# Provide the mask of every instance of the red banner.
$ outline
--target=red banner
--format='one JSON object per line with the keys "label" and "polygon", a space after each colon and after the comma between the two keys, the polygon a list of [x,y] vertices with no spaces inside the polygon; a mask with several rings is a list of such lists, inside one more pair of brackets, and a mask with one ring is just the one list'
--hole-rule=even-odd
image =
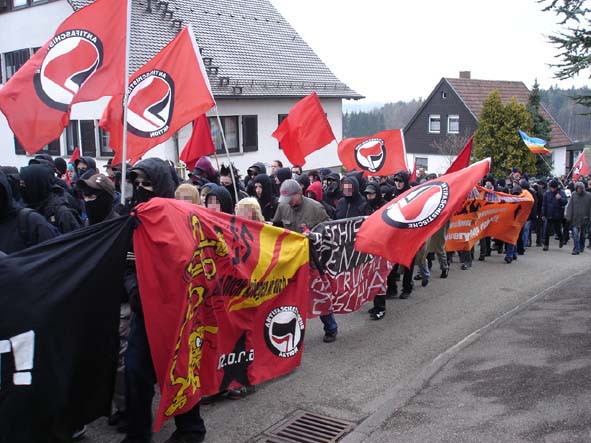
{"label": "red banner", "polygon": [[57,139],[68,124],[70,107],[73,103],[96,100],[101,97],[123,93],[124,79],[127,1],[117,0],[96,0],[95,2],[75,12],[60,25],[54,36],[39,49],[0,90],[0,109],[6,117],[11,129],[22,146],[29,154],[33,154],[49,143]]}
{"label": "red banner", "polygon": [[473,143],[474,135],[468,141],[462,150],[458,155],[454,161],[447,170],[445,174],[449,174],[450,173],[459,171],[469,166],[472,152],[473,148]]}
{"label": "red banner", "polygon": [[393,265],[382,258],[354,251],[355,237],[366,217],[356,217],[347,219],[325,222],[315,226],[310,237],[312,252],[317,258],[311,270],[310,281],[310,307],[308,313],[308,318],[331,313],[344,314],[357,311],[367,302],[372,300],[376,295],[385,294],[387,287],[387,277]]}
{"label": "red banner", "polygon": [[511,195],[486,189],[485,187],[476,186],[464,203],[461,209],[452,217],[446,236],[446,250],[451,251],[470,250],[481,238],[490,237],[512,244],[516,244],[520,231],[528,219],[534,202],[532,195],[528,191],[524,191],[519,195]]}
{"label": "red banner", "polygon": [[[128,137],[127,159],[138,161],[145,152],[168,139],[181,128],[206,112],[215,105],[208,79],[191,27],[186,27],[164,48],[153,58],[131,76],[128,88],[129,95],[127,123]],[[122,160],[123,128],[123,108],[121,95],[111,99],[101,119],[100,126],[110,132],[110,145],[116,153],[112,165],[120,164]]]}
{"label": "red banner", "polygon": [[215,153],[215,147],[212,139],[211,132],[208,120],[205,114],[203,114],[193,121],[193,127],[192,134],[189,140],[186,144],[179,158],[186,164],[188,171],[192,171],[194,168],[197,161],[203,156],[211,155]]}
{"label": "red banner", "polygon": [[335,137],[331,128],[325,112],[316,93],[314,92],[297,103],[292,107],[287,116],[273,133],[272,136],[278,140],[284,153],[292,165],[304,166],[305,162],[305,157],[315,151],[322,148],[330,143]]}
{"label": "red banner", "polygon": [[357,236],[355,247],[359,251],[383,257],[390,261],[409,267],[421,245],[444,225],[462,203],[473,188],[490,170],[490,159],[485,159],[457,172],[442,176],[438,179],[429,181],[408,190],[371,215],[362,226]]}
{"label": "red banner", "polygon": [[134,234],[134,243],[141,298],[152,355],[161,394],[161,398],[155,428],[171,417],[190,410],[202,396],[249,384],[254,385],[289,372],[299,365],[302,357],[309,284],[308,238],[294,232],[212,211],[183,201],[156,198],[137,207],[137,216],[140,223]]}
{"label": "red banner", "polygon": [[363,171],[364,175],[385,176],[404,170],[408,169],[406,163],[406,155],[403,136],[401,129],[383,131],[369,137],[343,139],[338,146],[338,155],[344,167],[348,170],[356,170]]}

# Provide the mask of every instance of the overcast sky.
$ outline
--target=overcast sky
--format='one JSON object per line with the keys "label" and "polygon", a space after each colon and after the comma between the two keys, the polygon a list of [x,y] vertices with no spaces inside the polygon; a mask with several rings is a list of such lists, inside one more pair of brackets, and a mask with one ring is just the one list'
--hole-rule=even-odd
{"label": "overcast sky", "polygon": [[457,77],[460,70],[472,71],[472,78],[492,80],[521,80],[530,88],[536,77],[544,89],[556,84],[563,87],[588,85],[589,81],[583,77],[569,81],[560,82],[552,76],[555,70],[547,65],[558,61],[555,57],[558,52],[548,41],[547,36],[560,29],[557,18],[553,13],[541,12],[541,5],[534,0],[426,0],[420,1],[373,0],[270,0],[335,74],[341,80],[366,97],[366,101],[384,102],[427,97],[441,77]]}

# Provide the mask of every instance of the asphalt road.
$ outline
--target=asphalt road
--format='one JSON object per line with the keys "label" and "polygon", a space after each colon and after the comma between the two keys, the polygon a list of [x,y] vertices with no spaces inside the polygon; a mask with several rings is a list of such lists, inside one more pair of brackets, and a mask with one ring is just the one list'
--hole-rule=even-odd
{"label": "asphalt road", "polygon": [[591,271],[573,278],[535,302],[457,354],[450,364],[441,370],[420,393],[407,404],[395,412],[373,433],[362,441],[370,443],[473,443],[587,443],[591,441]]}
{"label": "asphalt road", "polygon": [[[358,423],[381,410],[396,398],[399,392],[417,381],[416,377],[442,353],[472,333],[531,297],[571,275],[591,267],[590,251],[578,256],[570,255],[571,243],[560,250],[553,241],[549,252],[542,252],[540,248],[530,248],[525,256],[520,256],[518,261],[508,265],[495,253],[483,263],[475,261],[472,269],[462,271],[456,257],[448,279],[440,280],[436,262],[431,282],[426,288],[416,287],[409,300],[388,300],[386,317],[379,321],[371,321],[365,309],[356,313],[338,317],[339,335],[336,344],[322,343],[323,334],[320,320],[314,319],[307,324],[306,343],[302,366],[289,375],[258,386],[256,392],[242,400],[226,400],[201,408],[208,430],[206,442],[229,443],[256,441],[261,433],[297,410],[306,410]],[[84,441],[102,443],[119,442],[124,437],[105,424],[107,419],[100,419],[91,425]],[[155,443],[164,442],[173,430],[173,425],[167,424],[154,438]]]}

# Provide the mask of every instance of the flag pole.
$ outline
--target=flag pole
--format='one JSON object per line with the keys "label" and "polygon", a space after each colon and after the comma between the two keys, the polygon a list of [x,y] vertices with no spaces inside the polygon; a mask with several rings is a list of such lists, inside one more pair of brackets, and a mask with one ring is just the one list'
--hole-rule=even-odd
{"label": "flag pole", "polygon": [[551,172],[553,171],[553,167],[549,165],[549,163],[544,159],[543,154],[538,154],[544,162],[547,165]]}
{"label": "flag pole", "polygon": [[233,184],[236,201],[237,202],[239,201],[238,190],[235,179],[235,171],[232,164],[228,148],[226,142],[225,136],[222,125],[217,106],[216,103],[215,110],[216,116],[222,139],[222,143],[223,145],[228,159],[232,182]]}
{"label": "flag pole", "polygon": [[125,206],[125,200],[126,196],[125,193],[126,185],[125,187],[127,172],[127,129],[128,103],[129,94],[128,87],[129,58],[131,39],[131,16],[132,8],[131,6],[132,0],[127,0],[127,14],[126,37],[125,60],[124,88],[123,107],[123,121],[122,152],[122,170],[121,193],[121,204]]}

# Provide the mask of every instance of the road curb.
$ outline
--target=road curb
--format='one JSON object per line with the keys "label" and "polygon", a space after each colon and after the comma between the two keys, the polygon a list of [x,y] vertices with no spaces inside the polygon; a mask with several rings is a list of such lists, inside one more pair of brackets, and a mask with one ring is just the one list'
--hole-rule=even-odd
{"label": "road curb", "polygon": [[396,411],[404,406],[423,389],[426,384],[453,358],[461,351],[535,302],[545,297],[551,292],[573,279],[588,272],[588,270],[583,270],[561,280],[496,318],[486,325],[470,334],[440,354],[428,365],[424,367],[410,383],[396,385],[386,393],[386,399],[377,409],[365,419],[349,434],[342,439],[340,443],[361,443],[384,424]]}

